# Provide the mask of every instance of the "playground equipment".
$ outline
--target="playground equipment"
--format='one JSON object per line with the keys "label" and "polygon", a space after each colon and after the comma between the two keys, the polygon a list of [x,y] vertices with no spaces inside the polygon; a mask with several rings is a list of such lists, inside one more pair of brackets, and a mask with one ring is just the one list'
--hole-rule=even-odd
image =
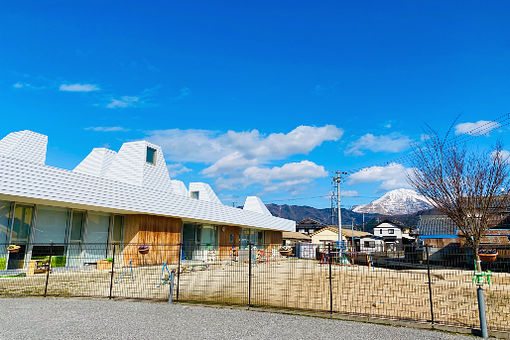
{"label": "playground equipment", "polygon": [[134,280],[133,269],[132,265],[132,261],[130,259],[129,264],[123,267],[120,275],[116,281],[114,282],[117,284],[119,283],[120,279],[126,275],[126,270],[130,269],[131,279],[132,280]]}
{"label": "playground equipment", "polygon": [[[162,285],[169,284],[169,298],[168,303],[170,304],[172,303],[172,299],[174,287],[175,278],[176,274],[175,270],[170,271],[166,263],[163,263],[160,279],[158,286],[158,288],[162,286]],[[166,276],[165,274],[165,270],[167,274]]]}
{"label": "playground equipment", "polygon": [[[168,284],[170,279],[171,273],[166,263],[163,263],[163,264],[160,276],[160,280],[158,285],[158,289],[163,284]],[[165,272],[165,269],[168,275],[169,276],[164,276]]]}

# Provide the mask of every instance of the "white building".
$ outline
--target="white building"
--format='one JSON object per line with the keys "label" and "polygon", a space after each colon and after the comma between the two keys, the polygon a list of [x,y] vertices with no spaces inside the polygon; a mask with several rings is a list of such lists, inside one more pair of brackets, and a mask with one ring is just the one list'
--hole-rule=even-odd
{"label": "white building", "polygon": [[415,239],[409,235],[408,231],[404,232],[402,228],[393,223],[389,222],[383,222],[374,227],[374,236],[381,237],[384,239],[385,246],[385,250],[391,251],[402,250],[403,248],[403,244],[407,242],[411,242]]}
{"label": "white building", "polygon": [[[144,256],[144,263],[171,262],[179,258],[179,244],[182,244],[182,255],[186,260],[196,257],[196,247],[204,247],[222,257],[231,246],[244,247],[250,242],[256,244],[281,244],[281,231],[294,231],[296,222],[272,216],[258,198],[248,198],[245,210],[223,205],[209,185],[205,183],[191,183],[188,188],[180,181],[170,179],[161,147],[145,141],[124,143],[118,152],[103,148],[96,148],[71,171],[45,165],[46,156],[47,136],[30,131],[21,131],[9,134],[0,141],[0,269],[24,269],[32,257],[47,256],[50,251],[48,245],[53,242],[52,253],[68,266],[82,265],[104,259],[112,253],[112,243],[118,244],[124,262],[132,260],[135,265],[141,263],[137,251],[129,244],[167,244],[167,248],[153,247],[149,255]],[[10,243],[21,247],[18,253],[9,253],[5,250]]]}

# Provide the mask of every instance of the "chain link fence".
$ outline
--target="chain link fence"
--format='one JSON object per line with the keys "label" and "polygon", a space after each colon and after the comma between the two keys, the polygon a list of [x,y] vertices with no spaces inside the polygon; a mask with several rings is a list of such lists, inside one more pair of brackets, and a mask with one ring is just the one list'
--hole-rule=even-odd
{"label": "chain link fence", "polygon": [[[448,249],[428,248],[376,253],[345,251],[325,245],[304,244],[292,251],[286,251],[277,245],[249,245],[243,246],[199,244],[72,244],[33,245],[13,251],[8,250],[8,245],[0,245],[0,296],[59,296],[166,300],[210,303],[251,306],[260,306],[323,312],[448,325],[477,329],[479,325],[476,286],[472,281],[474,274],[473,255],[460,248]],[[510,259],[502,257],[491,263],[483,263],[483,269],[492,271],[492,284],[485,284],[488,325],[490,331],[510,332]]]}

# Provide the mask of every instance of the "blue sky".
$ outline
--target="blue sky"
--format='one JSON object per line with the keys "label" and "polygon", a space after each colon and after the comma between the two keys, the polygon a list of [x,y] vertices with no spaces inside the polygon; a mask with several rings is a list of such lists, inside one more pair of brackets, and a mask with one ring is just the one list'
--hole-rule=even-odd
{"label": "blue sky", "polygon": [[[47,164],[72,169],[95,147],[106,146],[116,151],[124,141],[147,139],[162,145],[174,179],[209,182],[225,204],[242,204],[246,195],[257,194],[266,202],[329,206],[329,194],[331,173],[338,169],[351,172],[343,185],[348,196],[342,201],[346,207],[367,202],[388,190],[405,186],[403,175],[410,165],[398,158],[408,153],[410,143],[419,142],[426,123],[442,132],[460,115],[454,136],[470,136],[469,147],[488,148],[499,138],[510,150],[507,126],[488,123],[494,129],[487,135],[469,131],[509,112],[510,86],[510,3],[502,1],[356,2],[328,1],[260,1],[256,2],[222,1],[150,1],[86,1],[31,1],[4,3],[0,16],[0,88],[1,136],[16,130],[29,129],[49,135]],[[370,168],[356,175],[357,168]]]}

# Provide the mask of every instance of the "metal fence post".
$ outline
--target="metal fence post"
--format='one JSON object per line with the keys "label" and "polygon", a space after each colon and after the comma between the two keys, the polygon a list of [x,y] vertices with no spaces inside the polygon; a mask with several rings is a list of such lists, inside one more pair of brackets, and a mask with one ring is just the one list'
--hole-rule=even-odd
{"label": "metal fence post", "polygon": [[49,279],[49,275],[51,270],[51,266],[53,250],[53,243],[51,243],[50,246],[50,252],[49,261],[47,265],[46,280],[45,284],[44,297],[47,297],[47,292]]}
{"label": "metal fence post", "polygon": [[113,299],[112,298],[113,280],[114,276],[115,256],[115,252],[116,246],[114,242],[113,247],[113,255],[112,259],[111,274],[110,286],[109,295],[109,299]]}
{"label": "metal fence post", "polygon": [[428,280],[429,300],[430,304],[431,322],[433,326],[434,324],[434,319],[433,300],[431,282],[430,263],[429,260],[429,246],[425,244],[426,254],[427,270]]}
{"label": "metal fence post", "polygon": [[176,302],[180,301],[179,300],[179,296],[180,280],[181,265],[182,251],[182,243],[179,243],[179,247],[178,262],[177,278],[176,297]]}
{"label": "metal fence post", "polygon": [[331,246],[331,242],[328,246],[329,268],[329,284],[330,304],[330,314],[333,314],[333,300],[332,281],[332,261]]}
{"label": "metal fence post", "polygon": [[172,270],[169,277],[169,296],[168,303],[171,304],[172,304],[172,300],[174,287],[175,276],[175,270]]}
{"label": "metal fence post", "polygon": [[251,301],[252,282],[252,245],[250,242],[249,247],[249,261],[248,259],[249,267],[249,274],[248,293],[248,306],[250,307],[252,306]]}
{"label": "metal fence post", "polygon": [[477,290],[477,295],[479,310],[479,316],[480,324],[481,336],[485,339],[489,338],[488,337],[487,321],[486,314],[485,301],[484,292],[482,286],[482,284],[479,284]]}

